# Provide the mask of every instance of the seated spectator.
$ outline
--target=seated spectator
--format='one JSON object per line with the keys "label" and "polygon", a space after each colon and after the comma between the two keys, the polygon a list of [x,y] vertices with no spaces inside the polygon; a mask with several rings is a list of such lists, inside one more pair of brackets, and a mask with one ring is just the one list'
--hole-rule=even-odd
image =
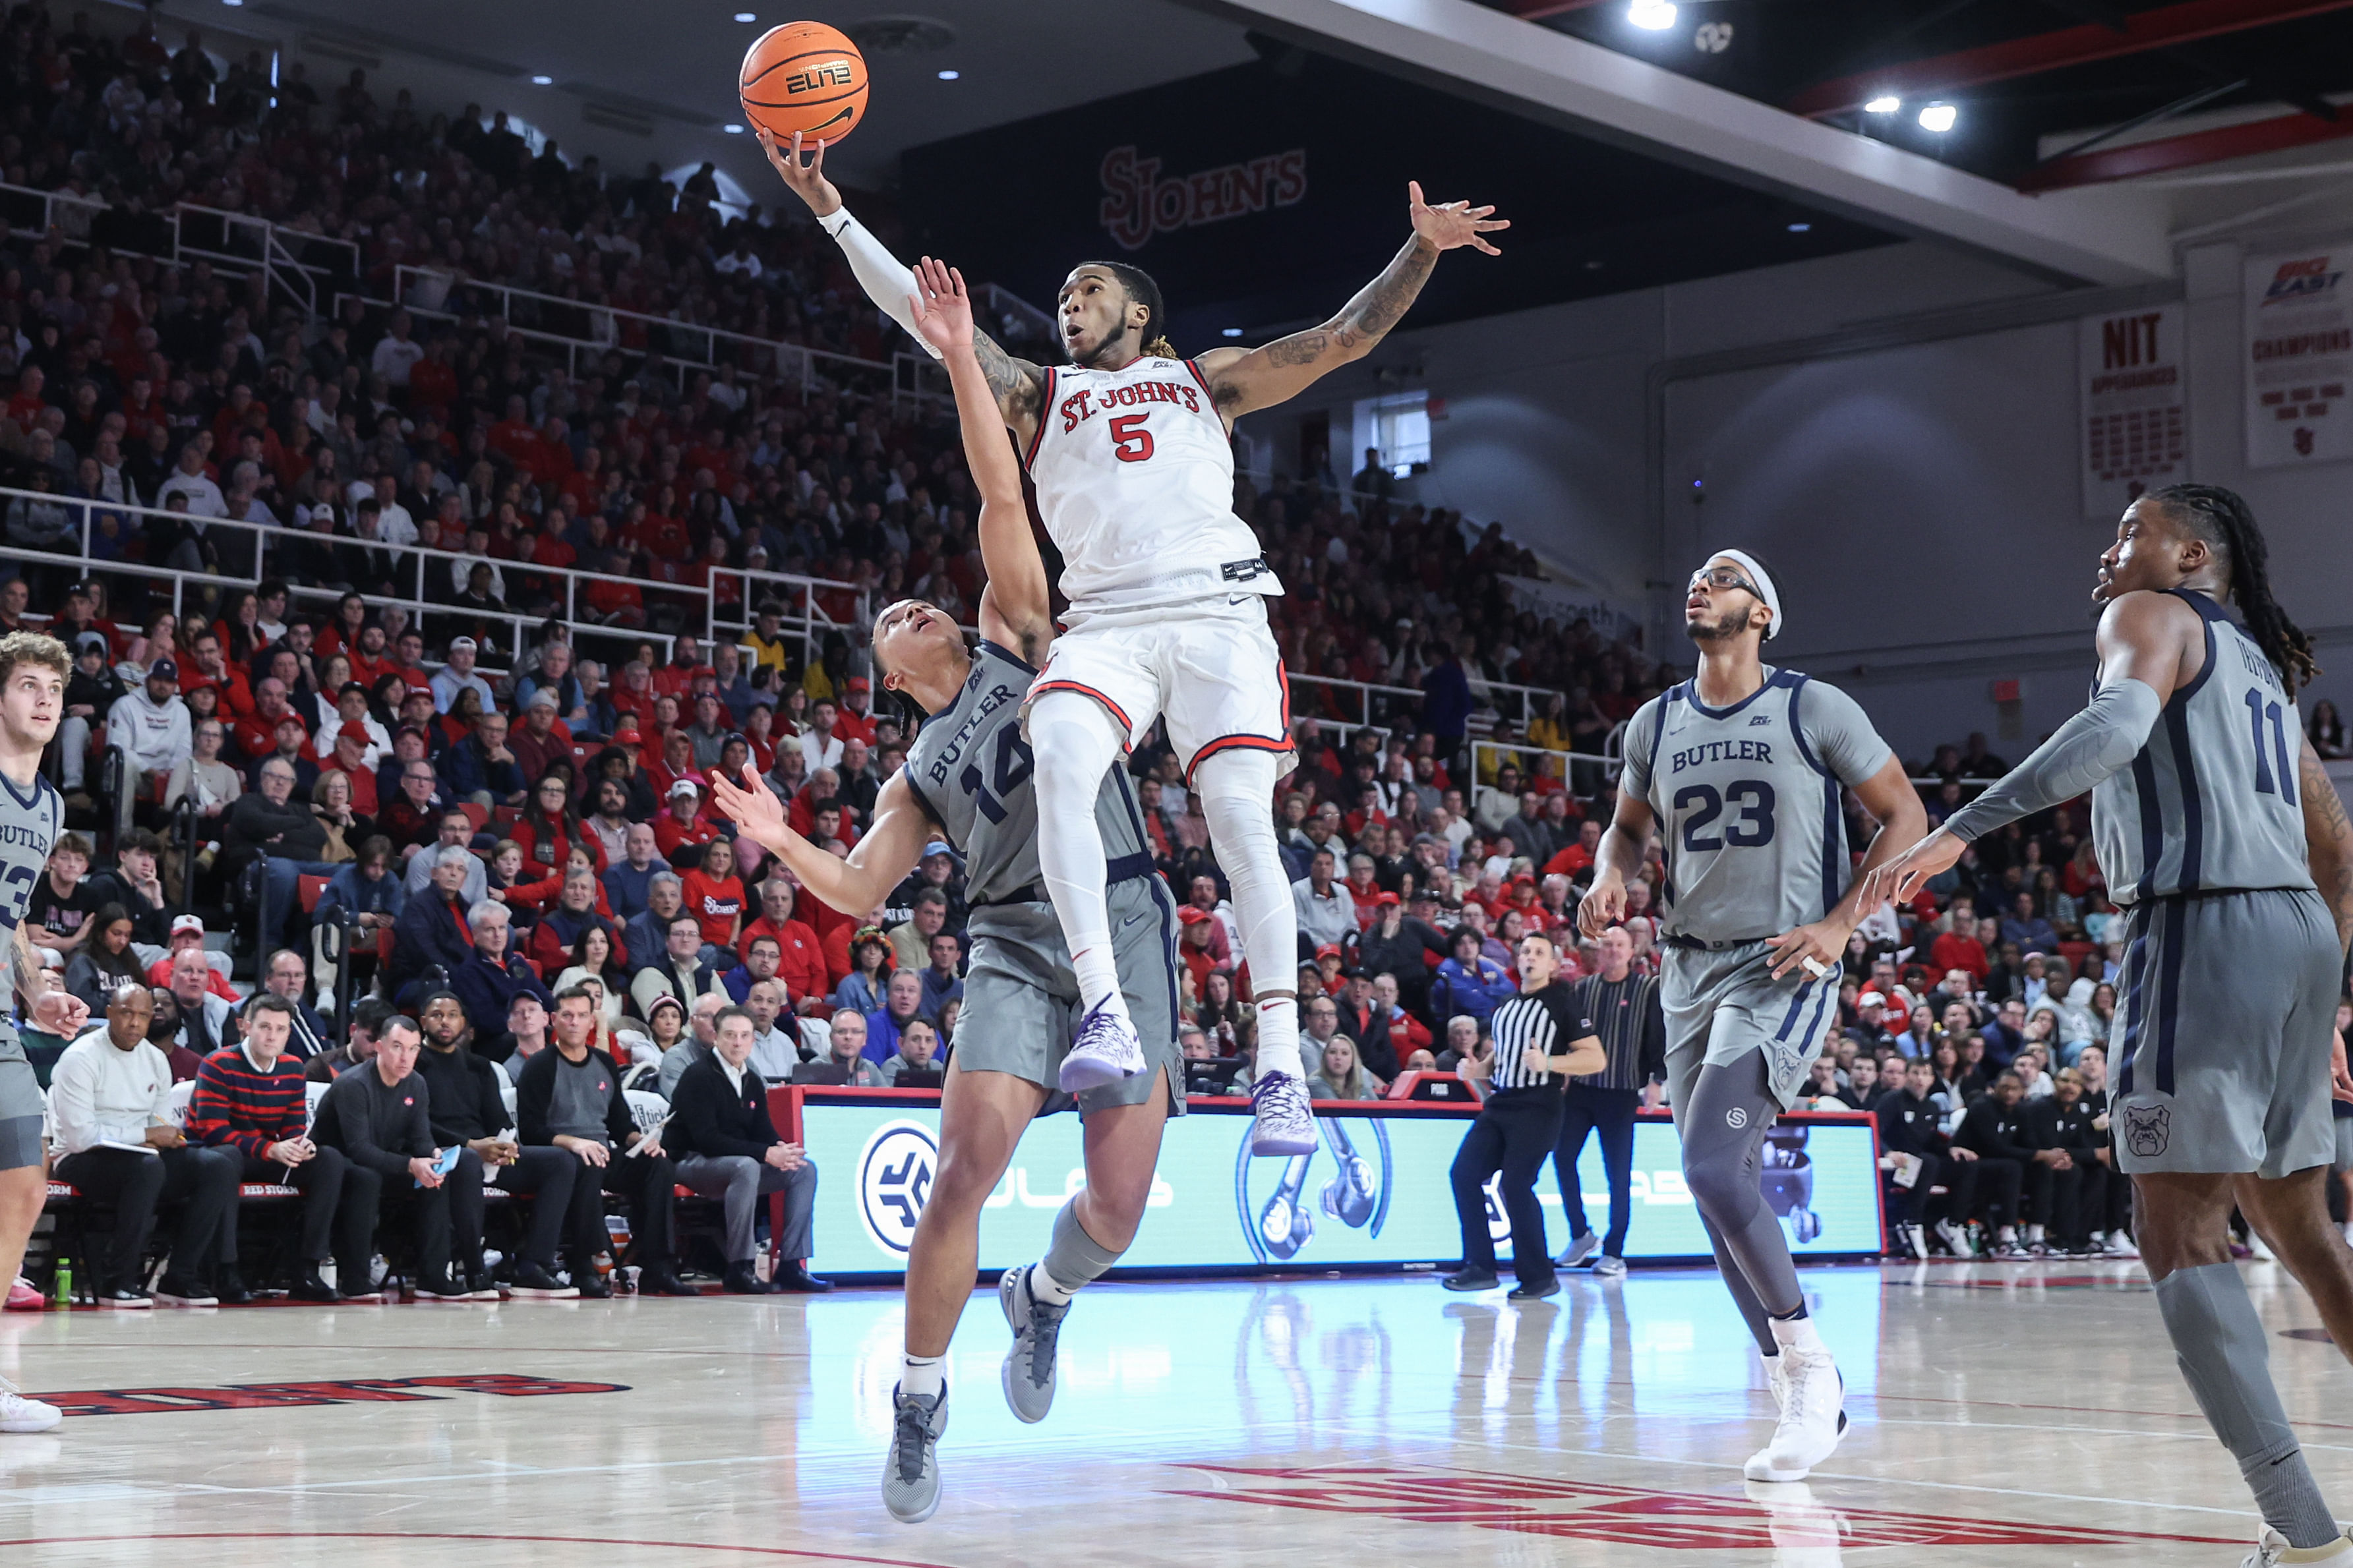
{"label": "seated spectator", "polygon": [[2031,955],[2057,953],[2061,938],[2049,921],[2036,911],[2033,895],[2028,891],[2020,891],[2011,901],[2010,910],[2000,922],[2000,940],[2007,944],[2015,944],[2021,952]]}
{"label": "seated spectator", "polygon": [[699,918],[681,909],[670,919],[664,946],[658,951],[659,957],[638,971],[630,984],[630,997],[639,1016],[647,1016],[655,998],[666,994],[676,998],[691,1012],[693,1004],[704,995],[717,996],[723,1005],[733,1002],[719,973],[702,963],[703,928]]}
{"label": "seated spectator", "polygon": [[[429,1124],[429,1094],[415,1075],[421,1040],[417,1026],[405,1016],[387,1019],[370,1064],[336,1079],[320,1102],[311,1136],[322,1152],[340,1152],[345,1161],[343,1204],[355,1217],[364,1215],[371,1237],[385,1204],[410,1211],[414,1220],[419,1272],[414,1287],[420,1300],[469,1300],[471,1288],[462,1279],[451,1278],[450,1184]],[[459,1168],[470,1167],[469,1181],[478,1188],[482,1174],[479,1156],[462,1145],[453,1150]]]}
{"label": "seated spectator", "polygon": [[649,908],[650,882],[659,876],[671,874],[667,863],[660,858],[652,826],[641,821],[633,823],[627,830],[624,858],[608,866],[602,878],[607,900],[615,919],[628,923]]}
{"label": "seated spectator", "polygon": [[887,931],[893,969],[920,972],[932,963],[932,942],[945,929],[949,901],[944,890],[927,886],[914,893],[907,921]]}
{"label": "seated spectator", "polygon": [[942,1074],[935,1058],[939,1037],[934,1026],[920,1016],[908,1021],[901,1031],[897,1050],[879,1066],[885,1083],[899,1088],[940,1088]]}
{"label": "seated spectator", "polygon": [[1456,929],[1451,942],[1452,955],[1440,964],[1430,992],[1430,1010],[1442,1016],[1466,1015],[1482,1033],[1497,1005],[1516,993],[1510,973],[1484,952],[1485,940],[1475,925],[1466,924]]}
{"label": "seated spectator", "polygon": [[467,849],[446,844],[433,852],[429,884],[423,895],[409,897],[394,928],[394,947],[384,982],[396,1000],[406,1000],[412,989],[429,978],[432,987],[445,986],[472,954],[472,934],[468,914],[470,907],[460,893],[470,869],[479,872],[479,864]]}
{"label": "seated spectator", "polygon": [[918,972],[903,968],[894,971],[886,985],[884,1005],[866,1016],[868,1037],[864,1052],[868,1059],[878,1066],[898,1051],[900,1037],[909,1023],[918,1017],[923,988]]}
{"label": "seated spectator", "polygon": [[[550,1015],[536,996],[519,991],[511,1002],[503,1044],[503,1053],[497,1064],[511,1084],[517,1080],[528,1059],[546,1047]],[[500,1125],[512,1126],[512,1117]]]}
{"label": "seated spectator", "polygon": [[281,949],[269,955],[265,965],[261,990],[285,999],[290,1006],[290,1035],[285,1052],[294,1060],[302,1064],[328,1051],[331,1031],[324,1018],[310,1005],[307,963],[300,954],[290,950]]}
{"label": "seated spectator", "polygon": [[511,947],[512,917],[505,905],[489,900],[465,911],[471,940],[471,952],[448,975],[448,988],[456,994],[468,1017],[496,1020],[506,1017],[513,996],[520,992],[532,994],[547,1006],[554,998],[522,954]]}
{"label": "seated spectator", "polygon": [[193,717],[178,695],[178,671],[174,659],[159,658],[148,670],[142,685],[114,701],[108,710],[106,724],[107,745],[125,751],[128,767],[134,771],[138,795],[146,799],[150,791],[162,792],[175,770],[194,758]]}
{"label": "seated spectator", "polygon": [[146,993],[145,967],[132,950],[132,919],[119,903],[108,903],[90,916],[91,940],[68,962],[64,974],[65,989],[89,1005],[93,1015],[104,1012],[116,987],[128,983]]}
{"label": "seated spectator", "polygon": [[[626,924],[621,939],[630,976],[661,960],[668,949],[671,924],[684,911],[683,883],[677,874],[664,868],[649,881],[647,906]],[[700,924],[698,920],[698,954]]]}
{"label": "seated spectator", "polygon": [[49,855],[45,874],[35,879],[22,916],[26,936],[35,947],[69,957],[90,940],[90,918],[104,900],[102,889],[92,887],[88,876],[92,852],[91,840],[76,831],[58,834]]}
{"label": "seated spectator", "polygon": [[780,978],[756,982],[749,987],[743,1004],[755,1023],[755,1038],[750,1060],[751,1068],[771,1085],[788,1082],[793,1070],[806,1058],[797,1017],[786,1007],[786,991]]}
{"label": "seated spectator", "polygon": [[962,943],[955,933],[944,931],[931,938],[928,965],[920,972],[921,995],[917,1015],[936,1026],[946,1005],[962,1001],[965,988],[958,969],[963,956]]}
{"label": "seated spectator", "polygon": [[176,947],[167,963],[165,986],[176,1007],[178,1039],[201,1058],[225,1047],[236,1044],[239,1037],[236,1003],[218,994],[216,974],[200,942]]}
{"label": "seated spectator", "polygon": [[[244,1042],[206,1055],[196,1078],[185,1124],[189,1136],[204,1145],[228,1149],[239,1159],[239,1182],[291,1184],[301,1195],[302,1214],[297,1257],[301,1268],[290,1293],[296,1300],[322,1303],[381,1300],[372,1270],[375,1205],[366,1182],[346,1191],[349,1163],[342,1152],[317,1144],[306,1134],[307,1101],[302,1068],[283,1055],[291,1026],[291,1008],[282,998],[263,994],[246,1005]],[[237,1206],[232,1204],[221,1227],[220,1265],[214,1278],[222,1300],[234,1300],[245,1292],[237,1272]],[[332,1250],[339,1281],[329,1286],[319,1270]]]}
{"label": "seated spectator", "polygon": [[348,914],[355,931],[354,951],[365,950],[372,964],[375,933],[394,927],[406,901],[406,886],[392,868],[392,842],[381,833],[364,837],[355,847],[355,859],[337,869],[320,896],[314,920],[333,924]]}
{"label": "seated spectator", "polygon": [[850,1007],[838,1009],[831,1017],[828,1052],[822,1059],[801,1064],[792,1074],[792,1082],[865,1088],[887,1087],[876,1062],[867,1058],[868,1031],[865,1016]]}
{"label": "seated spectator", "polygon": [[162,957],[168,947],[172,918],[170,896],[163,882],[162,867],[164,847],[156,834],[136,827],[117,841],[112,869],[90,879],[100,903],[118,903],[133,922],[132,944],[144,963]]}
{"label": "seated spectator", "polygon": [[2062,1158],[2058,1151],[2037,1151],[2022,1114],[2023,1085],[2016,1073],[2004,1071],[1997,1077],[1989,1092],[1968,1109],[1952,1140],[1956,1146],[1977,1154],[1978,1194],[1986,1222],[1997,1236],[1991,1256],[2007,1258],[2026,1256],[2014,1226],[2027,1174],[2040,1164],[2050,1164]]}
{"label": "seated spectator", "polygon": [[860,928],[852,939],[849,953],[852,968],[833,989],[829,1001],[835,1009],[852,1008],[864,1016],[882,1007],[892,969],[892,949],[891,942],[874,927]]}
{"label": "seated spectator", "polygon": [[486,706],[470,735],[441,753],[439,771],[444,785],[455,799],[484,806],[518,806],[523,805],[529,783],[514,753],[507,745],[509,724],[504,714]]}
{"label": "seated spectator", "polygon": [[396,1013],[391,1003],[378,996],[368,996],[355,1004],[345,1043],[310,1061],[303,1069],[307,1082],[328,1082],[371,1058],[385,1023]]}
{"label": "seated spectator", "polygon": [[1318,849],[1309,857],[1307,875],[1293,884],[1293,896],[1301,942],[1311,950],[1342,943],[1359,935],[1359,924],[1354,899],[1347,889],[1335,880],[1336,863],[1330,848]]}
{"label": "seated spectator", "polygon": [[796,917],[797,892],[794,885],[779,869],[760,885],[761,915],[745,927],[738,944],[738,952],[747,953],[751,942],[762,934],[775,937],[780,945],[776,972],[795,1005],[804,1012],[820,1011],[829,987],[821,945],[812,927]]}
{"label": "seated spectator", "polygon": [[744,1001],[753,986],[762,982],[775,979],[780,951],[777,939],[770,934],[749,939],[744,961],[726,972],[721,978],[730,995],[740,1005]]}
{"label": "seated spectator", "polygon": [[[704,1196],[723,1199],[723,1289],[734,1294],[762,1294],[773,1289],[818,1292],[831,1288],[807,1272],[818,1173],[800,1145],[784,1142],[768,1119],[766,1087],[748,1065],[757,1035],[754,1018],[742,1006],[727,1006],[716,1012],[714,1053],[685,1069],[671,1094],[671,1117],[664,1131],[677,1162],[677,1180]],[[779,1192],[785,1194],[784,1229],[775,1241],[781,1260],[775,1281],[764,1284],[753,1271],[761,1197]]]}
{"label": "seated spectator", "polygon": [[208,1282],[222,1218],[237,1194],[238,1162],[226,1151],[190,1144],[172,1119],[170,1063],[148,1040],[154,1003],[145,984],[132,979],[114,985],[107,995],[102,1022],[69,1045],[54,1069],[48,1099],[54,1124],[55,1179],[72,1184],[86,1199],[114,1210],[111,1247],[90,1288],[100,1308],[143,1309],[153,1300],[144,1287],[146,1246],[160,1209],[168,1204],[180,1209],[170,1237],[169,1258],[158,1294],[170,1304],[202,1304],[218,1300]]}
{"label": "seated spectator", "polygon": [[556,903],[533,925],[525,951],[542,975],[554,975],[573,963],[581,941],[590,929],[602,932],[609,952],[619,950],[619,927],[598,908],[600,886],[595,870],[576,863],[565,871]]}
{"label": "seated spectator", "polygon": [[743,883],[734,874],[734,846],[730,839],[716,837],[702,846],[699,862],[681,878],[683,908],[702,924],[703,943],[701,963],[723,972],[733,966],[737,956],[735,949],[744,921],[746,899]]}
{"label": "seated spectator", "polygon": [[557,996],[553,1015],[553,1047],[529,1058],[517,1081],[519,1131],[523,1146],[564,1149],[580,1161],[565,1226],[567,1270],[583,1298],[606,1299],[611,1290],[596,1274],[594,1259],[610,1245],[604,1219],[603,1194],[616,1193],[629,1203],[633,1245],[641,1262],[640,1293],[670,1296],[695,1293],[675,1276],[669,1253],[674,1166],[659,1140],[638,1132],[622,1091],[613,1061],[590,1048],[596,1005],[586,992],[575,987]]}
{"label": "seated spectator", "polygon": [[294,907],[301,876],[332,877],[339,866],[321,858],[326,847],[326,831],[307,804],[295,803],[296,772],[290,761],[274,755],[260,763],[258,792],[241,796],[228,813],[224,842],[224,868],[232,878],[245,865],[257,858],[266,863],[261,889],[260,931],[264,949],[283,946],[283,929],[289,911]]}
{"label": "seated spectator", "polygon": [[1976,1253],[1964,1227],[1973,1210],[1978,1173],[1976,1154],[1967,1148],[1955,1148],[1943,1131],[1941,1108],[1931,1100],[1936,1079],[1932,1062],[1917,1058],[1906,1063],[1898,1087],[1878,1097],[1873,1107],[1883,1152],[1898,1156],[1897,1179],[1887,1184],[1891,1220],[1916,1257],[1926,1257],[1925,1238],[1919,1227],[1931,1226],[1955,1257],[1968,1258]]}
{"label": "seated spectator", "polygon": [[666,809],[653,826],[657,849],[674,869],[685,870],[700,861],[702,847],[720,836],[716,826],[702,816],[702,791],[693,779],[681,777],[672,781],[666,793]]}
{"label": "seated spectator", "polygon": [[1345,1035],[1335,1036],[1324,1045],[1316,1070],[1308,1078],[1307,1086],[1311,1099],[1348,1100],[1371,1100],[1379,1098],[1386,1089],[1385,1082],[1366,1072],[1357,1060],[1356,1043]]}
{"label": "seated spectator", "polygon": [[665,1100],[670,1099],[680,1078],[688,1068],[709,1058],[716,1047],[716,1016],[729,1003],[723,994],[711,994],[698,998],[687,1014],[687,1030],[674,1043],[668,1046],[658,1067],[654,1087]]}

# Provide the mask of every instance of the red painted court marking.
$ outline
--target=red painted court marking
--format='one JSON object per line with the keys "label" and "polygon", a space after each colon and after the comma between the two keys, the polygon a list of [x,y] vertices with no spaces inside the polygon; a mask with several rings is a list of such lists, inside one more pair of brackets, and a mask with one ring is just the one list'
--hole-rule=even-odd
{"label": "red painted court marking", "polygon": [[[582,1544],[580,1537],[513,1533],[419,1531],[245,1531],[149,1532],[52,1537],[16,1538],[0,1543],[23,1546],[156,1541],[435,1541],[547,1543],[576,1548]],[[593,1544],[744,1553],[875,1565],[879,1568],[956,1568],[953,1565],[928,1561],[889,1558],[778,1546],[621,1539],[598,1537]]]}
{"label": "red painted court marking", "polygon": [[552,1380],[508,1373],[347,1380],[328,1380],[227,1385],[190,1385],[46,1393],[37,1397],[58,1406],[67,1416],[81,1416],[327,1406],[370,1403],[438,1401],[455,1392],[516,1397],[628,1392],[629,1384]]}
{"label": "red painted court marking", "polygon": [[1767,1550],[1785,1545],[1832,1543],[1847,1547],[1994,1545],[2094,1547],[2158,1542],[2234,1545],[2233,1540],[1850,1508],[1567,1480],[1498,1479],[1491,1474],[1387,1468],[1246,1467],[1204,1464],[1184,1468],[1243,1478],[1256,1484],[1228,1490],[1175,1489],[1161,1494],[1414,1522],[1465,1525],[1511,1533],[1690,1551]]}

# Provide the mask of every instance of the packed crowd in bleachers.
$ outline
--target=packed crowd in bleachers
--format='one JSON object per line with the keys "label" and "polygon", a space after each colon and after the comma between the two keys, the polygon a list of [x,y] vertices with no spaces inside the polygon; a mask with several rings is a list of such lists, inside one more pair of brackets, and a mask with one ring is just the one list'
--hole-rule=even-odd
{"label": "packed crowd in bleachers", "polygon": [[[763,773],[804,836],[846,854],[918,721],[869,684],[860,616],[911,594],[969,620],[982,586],[969,485],[947,410],[851,380],[774,378],[751,359],[686,377],[625,334],[577,374],[466,310],[470,277],[875,357],[892,345],[816,228],[723,214],[707,180],[608,177],[477,118],[425,116],[354,81],[322,100],[136,33],[116,43],[18,5],[0,60],[0,164],[9,184],[80,190],[127,211],[199,200],[353,241],[362,259],[343,310],[308,321],[265,283],[47,235],[0,235],[0,462],[7,486],[0,629],[49,629],[77,659],[54,767],[72,820],[27,919],[93,1019],[82,1042],[27,1037],[45,1086],[76,1089],[56,1115],[59,1154],[90,1173],[183,1083],[166,1192],[178,1198],[278,1170],[304,1215],[290,1288],[320,1300],[374,1289],[375,1215],[409,1206],[420,1291],[597,1289],[607,1195],[629,1216],[648,1289],[670,1289],[672,1183],[723,1200],[718,1263],[730,1289],[768,1289],[751,1265],[755,1194],[794,1196],[776,1281],[805,1289],[810,1169],[765,1119],[760,1083],[935,1086],[955,1043],[965,951],[961,870],[944,845],[877,909],[835,910],[808,896],[711,805],[711,774]],[[1276,626],[1293,671],[1410,690],[1356,726],[1314,685],[1294,688],[1301,766],[1271,802],[1295,886],[1300,952],[1248,953],[1198,808],[1165,746],[1133,754],[1156,858],[1179,899],[1188,1088],[1230,1094],[1251,1081],[1250,986],[1274,972],[1302,986],[1314,1093],[1366,1099],[1480,1058],[1523,931],[1568,931],[1610,805],[1609,735],[1674,673],[1629,644],[1520,608],[1501,579],[1535,570],[1498,529],[1308,478],[1236,487],[1286,587]],[[1984,842],[1910,908],[1874,914],[1852,942],[1838,1047],[1818,1067],[1813,1102],[1876,1110],[1889,1147],[1898,1246],[2121,1250],[2125,1189],[2099,1153],[2105,1036],[2120,944],[2077,806]],[[164,1299],[239,1297],[235,1194],[179,1204]],[[380,1081],[402,1058],[434,1083],[430,1128],[395,1127],[353,1091],[309,1134],[297,1084]],[[442,319],[383,307],[395,266],[427,258],[455,277]],[[539,1194],[501,1268],[485,1268],[485,1190]],[[2000,765],[1977,742],[1929,763],[1932,817]],[[409,1196],[403,1141],[462,1150],[445,1200]],[[1623,922],[1640,969],[1656,966],[1656,848]],[[134,826],[118,837],[99,766],[120,750]],[[763,572],[814,574],[818,635]],[[1545,691],[1524,729],[1483,697],[1495,681]],[[133,1247],[93,1284],[125,1306],[143,1296]],[[132,1082],[115,1060],[143,1038],[162,1047],[163,1080]],[[1570,979],[1598,965],[1590,942],[1570,948]]]}

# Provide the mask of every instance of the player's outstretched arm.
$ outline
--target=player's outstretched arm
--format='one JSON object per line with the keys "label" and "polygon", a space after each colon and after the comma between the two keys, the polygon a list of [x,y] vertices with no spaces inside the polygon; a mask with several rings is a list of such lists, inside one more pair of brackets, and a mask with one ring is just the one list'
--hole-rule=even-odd
{"label": "player's outstretched arm", "polygon": [[1767,940],[1777,954],[1770,973],[1777,979],[1813,960],[1807,973],[1827,979],[1842,963],[1847,940],[1866,913],[1885,899],[1884,888],[1873,897],[1872,873],[1919,842],[1926,829],[1926,810],[1901,762],[1891,755],[1875,774],[1854,788],[1859,800],[1880,826],[1868,847],[1862,864],[1840,902],[1821,919]]}
{"label": "player's outstretched arm", "polygon": [[[786,142],[763,128],[757,137],[770,162],[786,185],[806,203],[828,234],[840,245],[852,271],[871,300],[935,354],[938,351],[919,331],[908,310],[908,299],[916,291],[913,275],[869,231],[847,211],[840,193],[823,174],[825,142],[805,143],[797,132]],[[976,350],[1005,423],[1026,442],[1042,403],[1044,374],[1037,364],[1013,357],[982,332],[976,332]]]}
{"label": "player's outstretched arm", "polygon": [[966,460],[981,499],[977,528],[987,583],[978,609],[982,636],[1013,650],[1032,666],[1041,665],[1052,631],[1047,572],[1029,525],[1019,470],[990,386],[977,359],[970,300],[961,273],[932,258],[920,261],[915,275],[919,291],[909,302],[923,336],[941,352],[954,386]]}
{"label": "player's outstretched arm", "polygon": [[1493,207],[1457,202],[1430,206],[1417,181],[1409,184],[1412,236],[1385,269],[1325,323],[1255,349],[1216,349],[1201,354],[1198,362],[1220,412],[1229,422],[1250,411],[1285,402],[1338,366],[1364,357],[1396,324],[1419,294],[1441,252],[1468,246],[1490,255],[1500,254],[1484,235],[1509,227],[1508,220],[1493,219]]}
{"label": "player's outstretched arm", "polygon": [[878,795],[872,826],[844,860],[809,841],[788,826],[783,804],[761,777],[754,764],[746,764],[742,786],[716,770],[712,774],[714,799],[740,831],[783,861],[808,890],[834,910],[855,914],[871,910],[920,864],[922,849],[933,835],[934,826],[902,774],[892,776]]}
{"label": "player's outstretched arm", "polygon": [[2333,781],[2308,738],[2302,743],[2299,767],[2302,807],[2306,831],[2309,865],[2321,897],[2332,913],[2339,937],[2340,949],[2353,949],[2353,824]]}

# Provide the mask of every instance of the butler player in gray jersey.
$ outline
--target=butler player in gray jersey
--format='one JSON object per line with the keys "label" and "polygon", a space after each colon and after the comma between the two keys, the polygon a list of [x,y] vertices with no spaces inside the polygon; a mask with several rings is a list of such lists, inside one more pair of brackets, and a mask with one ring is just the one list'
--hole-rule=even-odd
{"label": "butler player in gray jersey", "polygon": [[[929,1518],[940,1497],[936,1441],[948,1415],[941,1366],[976,1270],[978,1217],[1030,1120],[1058,1104],[1060,1059],[1070,1048],[1081,998],[1076,973],[1039,868],[1032,755],[1019,728],[1022,700],[1054,635],[1046,574],[1029,525],[1018,470],[975,353],[971,310],[960,275],[929,259],[920,266],[913,320],[943,356],[955,387],[968,462],[983,502],[977,525],[988,583],[979,608],[980,649],[969,653],[950,616],[915,600],[888,605],[874,624],[873,660],[884,688],[905,695],[929,713],[902,769],[880,792],[871,829],[843,862],[789,831],[781,804],[747,768],[748,791],[716,779],[716,798],[744,833],[779,856],[817,896],[838,910],[869,910],[916,867],[926,841],[943,835],[966,857],[973,948],[955,1052],[943,1088],[938,1167],[908,1252],[904,1355],[881,1490],[889,1511],[905,1522]],[[1107,887],[1120,982],[1146,1056],[1143,1072],[1080,1092],[1087,1185],[1060,1210],[1043,1259],[1006,1272],[998,1298],[1015,1338],[1003,1367],[1003,1391],[1020,1420],[1042,1420],[1054,1394],[1057,1332],[1075,1291],[1110,1268],[1132,1241],[1152,1187],[1166,1118],[1185,1111],[1176,1022],[1175,904],[1153,867],[1138,807],[1124,768],[1111,767],[1095,799],[1095,818],[1111,853]]]}
{"label": "butler player in gray jersey", "polygon": [[1782,628],[1778,593],[1760,561],[1737,550],[1719,552],[1689,581],[1685,626],[1700,650],[1695,677],[1644,704],[1627,725],[1616,814],[1598,849],[1595,879],[1579,910],[1580,928],[1593,937],[1624,916],[1626,879],[1641,868],[1654,823],[1664,838],[1662,995],[1667,1024],[1667,1077],[1687,1184],[1710,1237],[1725,1282],[1763,1355],[1780,1413],[1772,1439],[1746,1464],[1751,1480],[1796,1481],[1830,1455],[1845,1428],[1840,1373],[1809,1317],[1782,1227],[1759,1191],[1765,1133],[1799,1092],[1837,1015],[1838,972],[1849,935],[1871,907],[1846,844],[1841,791],[1850,787],[1881,826],[1863,864],[1866,869],[1914,842],[1926,826],[1925,809],[1899,763],[1850,697],[1799,673],[1763,665],[1759,645]]}
{"label": "butler player in gray jersey", "polygon": [[[42,966],[23,921],[31,895],[43,874],[62,818],[59,796],[39,769],[42,753],[58,728],[70,659],[62,643],[47,636],[19,630],[0,638],[0,920],[12,957],[14,987],[18,1004],[42,1030],[72,1038],[87,1022],[87,1005],[61,991],[46,990]],[[47,1199],[42,1095],[13,1023],[0,1016],[0,1286],[16,1279],[27,1240]],[[23,1397],[5,1378],[0,1378],[0,1434],[47,1431],[63,1418],[56,1407]]]}
{"label": "butler player in gray jersey", "polygon": [[2309,1292],[2337,1346],[2353,1355],[2353,1251],[2329,1219],[2325,1191],[2333,1158],[2331,1093],[2334,1014],[2353,927],[2353,825],[2299,722],[2294,694],[2316,673],[2307,638],[2272,597],[2263,538],[2243,500],[2225,489],[2188,484],[2154,491],[2128,507],[2098,570],[2098,671],[2092,700],[2016,769],[1877,876],[1900,899],[1955,862],[1967,844],[2012,820],[2091,793],[2094,842],[2112,898],[2126,910],[2128,941],[2111,1041],[2114,1160],[2133,1177],[2137,1237],[2177,1360],[2209,1422],[2242,1468],[2266,1524],[2244,1568],[2314,1562],[2353,1566],[2353,1550],[2311,1475],[2267,1369],[2267,1334],[2231,1256],[2227,1221],[2235,1204]]}

